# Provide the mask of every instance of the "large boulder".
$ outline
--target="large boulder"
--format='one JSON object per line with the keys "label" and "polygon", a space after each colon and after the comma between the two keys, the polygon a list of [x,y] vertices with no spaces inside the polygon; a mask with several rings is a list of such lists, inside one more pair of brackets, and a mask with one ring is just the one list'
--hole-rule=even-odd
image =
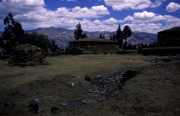
{"label": "large boulder", "polygon": [[47,61],[44,60],[45,56],[46,58],[46,54],[45,50],[42,49],[36,46],[31,45],[27,44],[22,44],[20,45],[19,45],[13,48],[12,50],[11,57],[9,61],[9,65],[16,65],[29,66],[43,64],[47,64]]}

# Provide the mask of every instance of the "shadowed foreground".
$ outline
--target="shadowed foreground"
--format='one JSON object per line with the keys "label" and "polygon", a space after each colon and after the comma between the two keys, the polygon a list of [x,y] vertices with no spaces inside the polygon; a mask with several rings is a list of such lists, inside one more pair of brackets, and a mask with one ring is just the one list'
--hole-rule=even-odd
{"label": "shadowed foreground", "polygon": [[[151,65],[144,61],[144,59],[148,59],[153,57],[147,57],[135,56],[130,59],[126,59],[127,56],[123,56],[109,55],[102,57],[102,55],[95,55],[92,63],[94,63],[93,65],[86,63],[88,68],[84,68],[84,72],[80,72],[77,70],[73,70],[72,72],[68,70],[64,71],[66,74],[59,73],[62,66],[66,66],[62,62],[58,64],[60,69],[57,68],[57,64],[54,64],[53,60],[58,60],[55,58],[49,59],[51,65],[45,66],[32,67],[26,67],[26,69],[18,67],[15,70],[14,67],[7,67],[3,65],[4,61],[1,61],[1,66],[4,66],[4,72],[5,73],[1,72],[0,80],[1,84],[0,103],[0,115],[8,116],[16,115],[21,116],[25,115],[28,116],[35,115],[33,110],[30,108],[28,106],[29,101],[34,100],[38,101],[39,107],[38,111],[39,115],[47,116],[52,115],[74,115],[81,116],[100,115],[107,116],[112,115],[116,116],[123,115],[137,115],[135,114],[144,115],[175,115],[173,116],[180,114],[180,97],[180,77],[179,79],[180,72],[180,61],[175,61],[169,62],[156,65]],[[138,74],[133,78],[124,83],[122,90],[116,91],[111,94],[105,99],[100,101],[96,101],[97,97],[93,93],[89,93],[88,91],[91,85],[89,82],[84,80],[84,75],[88,75],[93,78],[95,74],[109,75],[116,71],[117,67],[122,68],[119,64],[122,63],[122,67],[125,62],[125,66],[135,64]],[[118,61],[118,65],[114,65],[112,70],[107,68],[111,65],[107,63],[101,70],[102,63],[98,65],[95,63],[106,62],[111,56],[113,60],[119,58],[119,60],[125,59],[123,63]],[[91,55],[82,55],[80,56],[67,56],[67,58],[58,59],[63,61],[71,59],[71,60],[80,59],[88,62],[88,57],[91,57]],[[48,66],[52,68],[54,67],[54,73],[51,68],[49,71],[51,73],[45,72],[43,74],[37,72],[43,72]],[[59,104],[61,105],[59,109],[51,114],[52,107],[56,106]],[[5,111],[3,111],[5,101],[11,101],[10,105],[6,107]],[[90,103],[84,104],[81,100],[89,100]],[[97,66],[96,72],[94,69],[93,71],[93,66]],[[24,81],[19,81],[19,79],[24,77]],[[71,83],[75,83],[74,87],[72,87]],[[80,66],[84,66],[83,64],[79,64]],[[41,67],[43,69],[36,70]],[[71,64],[65,63],[68,65],[73,65]],[[41,78],[42,75],[45,76]],[[98,59],[101,58],[101,61]],[[55,71],[59,70],[59,72]],[[8,83],[12,82],[12,84]],[[63,68],[66,69],[67,67]]]}

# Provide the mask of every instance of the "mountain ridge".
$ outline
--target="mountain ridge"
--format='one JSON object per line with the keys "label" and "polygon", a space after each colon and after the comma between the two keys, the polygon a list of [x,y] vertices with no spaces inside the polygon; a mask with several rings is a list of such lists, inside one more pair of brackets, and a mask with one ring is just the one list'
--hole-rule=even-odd
{"label": "mountain ridge", "polygon": [[[50,40],[54,40],[56,43],[60,48],[64,48],[68,46],[70,41],[71,41],[75,40],[74,35],[74,30],[71,30],[63,28],[49,27],[45,27],[47,28],[39,28],[31,30],[26,30],[26,32],[30,33],[35,32],[41,34],[47,35]],[[157,41],[157,34],[149,33],[145,32],[141,32],[135,31],[136,32],[132,32],[132,37],[128,38],[127,40],[133,44],[137,44],[139,43],[146,44],[151,43],[155,41]],[[89,39],[90,38],[98,38],[100,34],[104,35],[106,39],[111,39],[109,38],[116,34],[115,30],[114,32],[102,31],[103,32],[97,31],[93,32],[83,31],[84,34],[85,32]],[[2,31],[1,30],[0,35],[2,34]]]}

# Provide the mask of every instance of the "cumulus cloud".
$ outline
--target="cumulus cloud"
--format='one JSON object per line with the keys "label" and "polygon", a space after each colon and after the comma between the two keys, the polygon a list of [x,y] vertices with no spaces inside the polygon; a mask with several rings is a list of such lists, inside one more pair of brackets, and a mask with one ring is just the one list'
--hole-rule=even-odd
{"label": "cumulus cloud", "polygon": [[120,10],[120,11],[124,9],[142,9],[147,8],[151,5],[151,1],[149,0],[104,0],[106,4],[106,5],[111,6],[113,6],[111,7],[115,10]]}
{"label": "cumulus cloud", "polygon": [[152,12],[142,11],[144,12],[140,12],[134,13],[134,16],[133,16],[136,21],[136,19],[141,20],[147,20],[151,19],[155,17],[155,14]]}
{"label": "cumulus cloud", "polygon": [[132,21],[134,23],[146,23],[155,22],[167,20],[166,19],[164,16],[155,14],[156,13],[144,11],[142,12],[135,12],[133,16],[128,15],[128,16],[123,19],[126,21]]}
{"label": "cumulus cloud", "polygon": [[174,12],[178,10],[179,8],[180,10],[180,4],[172,2],[170,3],[166,6],[166,11],[170,12]]}
{"label": "cumulus cloud", "polygon": [[125,21],[130,21],[132,22],[128,25],[132,26],[133,30],[138,31],[143,31],[148,32],[155,33],[161,30],[177,26],[178,25],[180,25],[180,18],[175,17],[170,15],[159,15],[152,12],[142,11],[144,12],[137,12],[133,14],[135,15],[131,16],[130,15],[124,18]]}
{"label": "cumulus cloud", "polygon": [[159,7],[162,3],[163,1],[167,1],[165,0],[155,0],[154,4],[153,2],[150,1],[152,0],[104,0],[106,4],[107,5],[112,7],[114,11],[115,10],[119,10],[120,11],[124,9],[140,9],[138,10],[144,9],[149,7],[156,8],[154,7]]}
{"label": "cumulus cloud", "polygon": [[32,11],[36,11],[37,10],[41,7],[44,7],[45,5],[44,0],[2,0],[0,3],[0,15],[1,13],[0,19],[4,18],[10,11],[13,15],[21,14]]}
{"label": "cumulus cloud", "polygon": [[167,1],[165,0],[155,0],[155,3],[152,3],[150,7],[152,8],[159,7],[162,3],[163,1]]}
{"label": "cumulus cloud", "polygon": [[108,19],[101,21],[105,24],[115,24],[124,22],[126,22],[122,20],[118,20],[112,17]]}
{"label": "cumulus cloud", "polygon": [[93,25],[92,21],[86,19],[91,18],[98,18],[105,15],[108,15],[109,13],[108,9],[104,6],[103,5],[97,6],[93,6],[90,8],[84,7],[82,8],[78,6],[73,8],[60,7],[53,11],[54,10],[49,10],[45,8],[45,5],[44,0],[2,0],[0,3],[0,18],[1,22],[0,23],[3,24],[3,20],[7,15],[10,11],[14,16],[15,20],[20,21],[24,29],[27,29],[32,28],[32,29],[40,27],[52,27],[50,26],[59,27],[70,28],[75,27],[77,23],[82,22],[86,22],[86,26],[88,23],[92,23]]}
{"label": "cumulus cloud", "polygon": [[147,32],[151,33],[155,33],[161,30],[163,29],[161,28],[163,28],[161,23],[140,23],[136,24],[132,23],[128,23],[130,24],[126,24],[121,27],[124,27],[125,25],[129,25],[132,31]]}
{"label": "cumulus cloud", "polygon": [[[25,30],[29,29],[33,29],[41,27],[61,27],[69,29],[74,29],[76,25],[80,22],[84,31],[116,31],[118,27],[118,23],[119,24],[123,25],[120,27],[124,28],[122,27],[127,24],[131,27],[133,31],[142,31],[155,33],[160,30],[161,30],[175,26],[180,25],[180,18],[175,17],[168,15],[161,15],[146,11],[139,12],[135,12],[132,16],[130,15],[129,15],[123,19],[117,19],[113,17],[110,17],[106,19],[103,19],[100,17],[107,16],[110,14],[106,6],[100,5],[89,7],[83,7],[77,6],[73,8],[60,7],[54,10],[51,10],[47,9],[44,0],[2,0],[0,3],[0,24],[3,25],[3,20],[7,15],[10,11],[14,16],[15,20],[20,22]],[[117,7],[117,10],[127,9],[131,7],[131,9],[140,9],[146,6],[148,7],[152,6],[152,4],[149,0],[124,0],[121,2],[118,2],[122,0],[105,0],[107,4],[115,8]],[[112,6],[114,5],[118,5],[122,4],[122,2],[125,3],[124,7]],[[129,1],[130,5],[126,7],[128,3],[127,1]]]}
{"label": "cumulus cloud", "polygon": [[66,17],[81,18],[97,18],[104,15],[108,15],[109,13],[108,9],[102,5],[98,6],[92,6],[91,8],[87,8],[87,7],[82,8],[78,6],[77,6],[71,9],[68,9],[64,7],[59,8],[54,12],[59,16]]}
{"label": "cumulus cloud", "polygon": [[123,19],[126,21],[132,21],[134,18],[132,16],[129,15]]}

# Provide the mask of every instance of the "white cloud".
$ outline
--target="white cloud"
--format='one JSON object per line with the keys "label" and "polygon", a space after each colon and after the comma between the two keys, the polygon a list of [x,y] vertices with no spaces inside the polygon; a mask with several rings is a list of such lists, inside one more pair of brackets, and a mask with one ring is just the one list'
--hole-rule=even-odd
{"label": "white cloud", "polygon": [[155,0],[155,3],[152,3],[151,8],[159,7],[162,3],[163,1],[167,1],[165,0]]}
{"label": "white cloud", "polygon": [[136,21],[136,19],[139,20],[149,20],[155,17],[155,14],[152,12],[142,11],[144,12],[140,12],[134,13],[134,16],[133,16]]}
{"label": "white cloud", "polygon": [[106,4],[106,5],[111,6],[113,6],[111,7],[115,10],[120,10],[120,11],[124,9],[143,9],[147,8],[151,5],[151,1],[149,0],[104,0]]}
{"label": "white cloud", "polygon": [[130,21],[132,22],[128,24],[131,26],[132,26],[133,30],[136,31],[143,31],[148,32],[155,33],[161,30],[174,27],[180,25],[180,18],[174,17],[175,16],[166,15],[162,16],[164,15],[159,15],[152,12],[142,11],[144,12],[138,12],[133,14],[135,15],[131,16],[130,15],[124,18],[125,21]]}
{"label": "white cloud", "polygon": [[[2,2],[0,2],[0,20],[2,21],[7,15],[10,11],[14,16],[14,18],[17,22],[18,20],[22,25],[24,29],[32,29],[40,27],[52,27],[50,26],[67,28],[71,29],[76,27],[75,26],[80,22],[84,23],[85,21],[86,23],[86,25],[90,23],[93,24],[93,22],[89,20],[86,19],[91,18],[98,18],[105,15],[108,15],[109,13],[108,9],[104,6],[103,5],[97,6],[93,6],[90,8],[84,7],[82,8],[77,6],[77,7],[72,8],[60,7],[53,11],[54,10],[49,10],[45,8],[45,4],[43,0],[2,0]],[[0,22],[2,25],[3,23],[4,22]]]}
{"label": "white cloud", "polygon": [[[121,26],[122,28],[125,24],[123,23],[127,23],[131,27],[133,31],[142,31],[156,33],[157,31],[175,26],[180,25],[180,18],[175,17],[168,15],[161,15],[146,11],[138,12],[134,13],[134,15],[129,15],[122,20],[113,17],[102,20],[99,19],[104,16],[109,15],[110,13],[106,7],[102,5],[89,7],[81,7],[77,6],[73,8],[60,7],[55,10],[50,10],[46,9],[44,0],[2,0],[0,3],[0,24],[4,25],[3,24],[3,20],[7,15],[10,11],[14,16],[15,20],[20,22],[25,30],[28,29],[33,29],[41,27],[61,27],[69,29],[74,29],[76,25],[80,22],[84,31],[116,31],[118,27],[118,23],[119,24],[123,25]],[[134,6],[132,6],[132,9],[139,8],[146,6],[143,4],[148,3],[148,7],[149,7],[153,4],[146,1],[148,1],[149,0],[124,0],[124,4],[126,2],[128,5],[128,1],[132,4],[134,3]],[[116,0],[107,0],[111,6],[114,5],[118,5],[121,3]],[[128,7],[120,7],[121,10],[125,8],[128,9]],[[116,4],[114,3],[117,2]]]}
{"label": "white cloud", "polygon": [[180,10],[180,4],[172,2],[170,3],[166,6],[166,11],[170,12],[174,12],[178,10],[179,8]]}
{"label": "white cloud", "polygon": [[154,14],[156,13],[144,11],[142,12],[135,12],[133,16],[128,15],[128,16],[123,19],[126,21],[132,21],[132,23],[147,23],[154,22],[163,21],[167,20],[163,17],[165,16]]}
{"label": "white cloud", "polygon": [[144,9],[149,7],[156,8],[154,7],[159,7],[162,3],[163,1],[167,1],[165,0],[155,0],[154,4],[153,2],[150,1],[152,0],[104,0],[106,4],[107,5],[112,7],[114,11],[115,10],[119,10],[120,11],[124,9],[140,9],[138,10]]}
{"label": "white cloud", "polygon": [[132,31],[147,32],[151,33],[155,33],[161,30],[162,30],[162,24],[160,23],[139,23],[137,24],[132,23],[128,24],[124,24],[122,27],[126,26],[124,25],[129,25]]}
{"label": "white cloud", "polygon": [[91,8],[87,8],[87,7],[82,8],[78,6],[75,7],[71,9],[66,9],[68,8],[62,7],[58,8],[55,12],[58,16],[66,17],[81,18],[97,18],[104,15],[108,15],[109,13],[108,9],[102,5],[98,6],[92,6]]}
{"label": "white cloud", "polygon": [[108,24],[114,24],[118,22],[118,20],[113,18],[109,18],[111,19],[104,20],[103,23]]}
{"label": "white cloud", "polygon": [[123,19],[126,21],[132,21],[134,18],[132,16],[129,15]]}

